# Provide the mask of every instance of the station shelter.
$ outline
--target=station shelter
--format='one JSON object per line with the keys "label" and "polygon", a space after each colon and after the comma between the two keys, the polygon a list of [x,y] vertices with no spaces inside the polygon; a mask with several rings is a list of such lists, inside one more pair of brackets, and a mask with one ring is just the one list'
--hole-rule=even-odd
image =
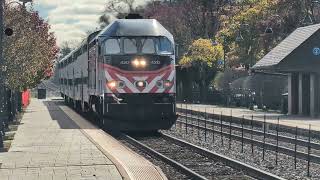
{"label": "station shelter", "polygon": [[252,67],[253,71],[260,72],[282,73],[288,75],[288,115],[299,115],[317,117],[320,115],[320,24],[312,25],[298,28],[285,39]]}

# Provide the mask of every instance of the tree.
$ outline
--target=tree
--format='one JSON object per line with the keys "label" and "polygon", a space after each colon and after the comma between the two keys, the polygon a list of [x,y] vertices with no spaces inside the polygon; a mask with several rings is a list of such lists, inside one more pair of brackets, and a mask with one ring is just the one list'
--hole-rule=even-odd
{"label": "tree", "polygon": [[54,34],[50,30],[49,24],[41,18],[38,13],[32,9],[28,11],[24,8],[20,7],[6,7],[5,16],[5,23],[7,27],[11,27],[14,31],[13,36],[7,37],[4,40],[4,64],[7,68],[5,82],[8,87],[13,90],[22,90],[26,88],[33,88],[44,79],[50,77],[53,73],[54,62],[57,58],[59,50],[56,44],[56,40]]}
{"label": "tree", "polygon": [[106,5],[106,6],[103,16],[102,14],[99,18],[100,27],[102,28],[105,27],[111,23],[112,19],[122,19],[126,17],[128,13],[142,13],[144,6],[140,6],[136,5],[136,0],[110,0]]}
{"label": "tree", "polygon": [[[303,22],[311,8],[311,0],[302,1],[280,0],[248,0],[237,4],[232,4],[229,6],[225,7],[224,14],[220,20],[222,25],[217,35],[218,39],[225,35],[227,42],[227,46],[230,51],[227,55],[228,62],[233,66],[245,65],[247,67],[252,66],[288,35],[298,27],[305,25]],[[241,36],[243,38],[241,42],[236,42],[236,38]],[[267,29],[272,29],[272,33],[265,33]],[[318,18],[312,17],[313,20]]]}
{"label": "tree", "polygon": [[148,18],[152,18],[156,19],[173,34],[175,40],[179,47],[181,54],[185,53],[194,40],[201,38],[214,38],[220,26],[220,22],[221,10],[223,6],[225,6],[227,1],[214,0],[173,0],[171,1],[150,1],[146,6],[144,12],[144,16]]}
{"label": "tree", "polygon": [[60,52],[61,56],[60,54],[60,59],[61,59],[69,54],[72,50],[72,48],[70,46],[69,42],[65,41],[61,46]]}
{"label": "tree", "polygon": [[199,86],[200,89],[201,101],[205,102],[207,98],[208,87],[219,68],[217,64],[217,60],[222,59],[223,53],[223,49],[221,45],[213,46],[211,39],[198,39],[193,42],[189,48],[187,53],[183,57],[180,62],[181,67],[188,69],[189,75],[188,79]]}
{"label": "tree", "polygon": [[111,16],[108,14],[104,14],[100,16],[98,21],[100,25],[100,28],[103,28],[107,26],[111,23]]}

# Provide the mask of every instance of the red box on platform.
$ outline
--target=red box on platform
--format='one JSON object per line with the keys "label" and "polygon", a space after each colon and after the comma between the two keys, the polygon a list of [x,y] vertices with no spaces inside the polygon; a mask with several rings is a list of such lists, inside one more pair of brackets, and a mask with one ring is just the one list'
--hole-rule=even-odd
{"label": "red box on platform", "polygon": [[30,90],[26,90],[22,92],[22,105],[23,107],[27,107],[29,105],[30,101]]}

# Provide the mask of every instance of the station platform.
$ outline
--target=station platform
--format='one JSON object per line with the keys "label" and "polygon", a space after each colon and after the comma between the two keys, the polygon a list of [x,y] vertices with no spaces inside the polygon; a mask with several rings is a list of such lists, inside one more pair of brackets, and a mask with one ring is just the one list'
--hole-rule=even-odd
{"label": "station platform", "polygon": [[296,127],[307,130],[309,129],[310,124],[313,131],[320,131],[320,118],[314,118],[302,116],[281,114],[281,113],[274,111],[251,110],[245,108],[229,107],[223,107],[215,105],[193,104],[177,103],[177,107],[182,109],[186,109],[201,112],[206,112],[211,114],[215,114],[215,116],[223,115],[224,116],[230,116],[238,118],[242,118],[244,116],[245,119],[251,120],[253,115],[254,120],[264,122],[264,116],[266,116],[266,122],[268,123],[277,124],[278,118],[281,125],[292,127]]}
{"label": "station platform", "polygon": [[61,100],[44,100],[32,99],[30,105],[26,110],[16,133],[14,139],[8,152],[0,153],[0,180],[7,180],[85,180],[127,180],[131,179],[148,180],[165,180],[167,179],[160,169],[119,142],[111,136],[84,119],[68,107],[63,104]]}

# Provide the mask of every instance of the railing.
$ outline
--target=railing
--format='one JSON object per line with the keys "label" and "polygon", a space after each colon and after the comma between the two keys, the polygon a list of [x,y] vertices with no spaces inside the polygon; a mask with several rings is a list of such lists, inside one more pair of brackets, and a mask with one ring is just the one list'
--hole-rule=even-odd
{"label": "railing", "polygon": [[3,112],[0,112],[0,151],[4,151],[6,148],[4,144],[5,139],[6,141],[7,135],[6,137],[7,132],[12,131],[11,126],[17,125],[17,119],[18,119],[17,115],[22,112],[22,108],[24,107],[24,108],[28,106],[30,101],[30,91],[19,92],[10,90],[8,89],[2,89],[0,94],[2,95],[3,104],[2,105]]}

